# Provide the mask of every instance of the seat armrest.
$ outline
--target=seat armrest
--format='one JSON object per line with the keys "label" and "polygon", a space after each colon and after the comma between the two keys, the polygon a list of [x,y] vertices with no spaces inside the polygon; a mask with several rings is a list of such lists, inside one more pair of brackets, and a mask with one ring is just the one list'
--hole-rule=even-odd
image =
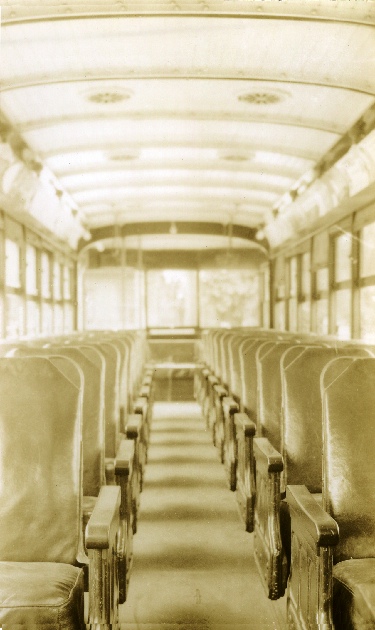
{"label": "seat armrest", "polygon": [[235,423],[238,428],[243,431],[245,436],[248,437],[255,436],[256,431],[256,427],[255,423],[251,420],[246,413],[240,412],[242,413],[235,413],[234,417]]}
{"label": "seat armrest", "polygon": [[305,536],[310,536],[317,547],[327,547],[334,546],[338,543],[339,537],[338,525],[334,519],[323,510],[305,486],[293,485],[288,485],[286,491],[286,498],[291,510],[293,530]]}
{"label": "seat armrest", "polygon": [[137,397],[134,403],[134,413],[137,414],[141,414],[145,416],[147,412],[148,403],[147,398],[143,396],[138,396],[140,397]]}
{"label": "seat armrest", "polygon": [[239,411],[239,407],[235,400],[232,397],[228,396],[224,396],[222,401],[225,408],[228,412],[229,414],[233,414]]}
{"label": "seat armrest", "polygon": [[283,469],[283,460],[281,455],[271,444],[267,438],[258,437],[254,439],[254,445],[255,457],[257,461],[261,466],[266,468],[269,472],[281,472]]}
{"label": "seat armrest", "polygon": [[143,383],[140,392],[140,397],[148,399],[150,397],[151,391],[151,384],[149,383]]}
{"label": "seat armrest", "polygon": [[140,436],[143,419],[141,414],[136,413],[128,415],[128,421],[126,427],[126,437],[130,439],[134,439]]}
{"label": "seat armrest", "polygon": [[116,558],[118,551],[120,524],[120,502],[121,492],[119,486],[102,486],[92,514],[86,527],[85,545],[89,555],[89,582],[88,627],[111,627],[112,621],[117,621],[118,613],[118,600],[117,593],[119,589],[119,577]]}
{"label": "seat armrest", "polygon": [[218,378],[214,375],[213,374],[209,374],[207,378],[208,378],[209,383],[213,386],[219,383],[219,382]]}
{"label": "seat armrest", "polygon": [[255,498],[256,491],[255,488],[255,464],[253,446],[254,436],[256,432],[256,425],[244,412],[239,413],[234,413],[233,417],[235,426],[238,449],[237,488],[237,499],[242,519],[245,523],[246,531],[251,532],[254,530],[254,520]]}
{"label": "seat armrest", "polygon": [[120,444],[118,449],[114,463],[115,472],[116,476],[130,475],[132,470],[135,450],[134,443],[133,439],[123,439]]}
{"label": "seat armrest", "polygon": [[214,390],[219,397],[222,398],[227,397],[228,393],[226,388],[218,384],[214,384]]}
{"label": "seat armrest", "polygon": [[286,492],[286,498],[291,518],[291,567],[288,585],[288,615],[293,621],[298,619],[299,627],[308,627],[311,619],[311,611],[314,611],[315,619],[319,621],[319,627],[329,629],[334,628],[332,618],[333,584],[333,547],[338,543],[339,537],[338,526],[334,519],[323,510],[305,486],[287,485]]}
{"label": "seat armrest", "polygon": [[85,545],[87,549],[108,549],[116,536],[119,524],[119,513],[121,493],[119,487],[115,486],[104,486],[101,489],[93,510],[92,514],[86,527]]}
{"label": "seat armrest", "polygon": [[280,474],[283,469],[283,460],[281,455],[272,445],[267,438],[253,438],[256,470],[256,498],[254,520],[254,547],[256,563],[268,597],[273,600],[280,598],[284,595],[286,582],[286,559],[282,545],[280,526],[280,503],[281,499]]}
{"label": "seat armrest", "polygon": [[114,463],[114,459],[112,458],[107,458],[106,456],[105,461],[105,476],[106,484],[109,485],[115,485],[115,478]]}
{"label": "seat armrest", "polygon": [[205,367],[202,368],[202,373],[203,377],[208,378],[211,372],[210,372],[209,368]]}

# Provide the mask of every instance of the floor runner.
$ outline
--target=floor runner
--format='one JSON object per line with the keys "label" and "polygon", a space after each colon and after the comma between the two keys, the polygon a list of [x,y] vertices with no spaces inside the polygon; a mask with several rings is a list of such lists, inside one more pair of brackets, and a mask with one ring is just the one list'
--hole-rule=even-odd
{"label": "floor runner", "polygon": [[224,471],[200,413],[198,405],[190,403],[155,403],[154,418],[137,534],[134,539],[134,564],[127,603],[120,607],[121,630],[284,630],[286,626],[285,598],[275,603],[267,599],[257,573],[253,555],[253,535],[245,532],[238,513],[235,496],[227,487]]}

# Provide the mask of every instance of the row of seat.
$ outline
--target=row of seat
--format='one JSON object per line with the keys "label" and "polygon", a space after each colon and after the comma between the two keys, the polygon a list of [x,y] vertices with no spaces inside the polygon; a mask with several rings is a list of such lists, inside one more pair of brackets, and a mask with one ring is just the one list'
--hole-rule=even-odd
{"label": "row of seat", "polygon": [[147,364],[145,335],[140,332],[103,332],[19,343],[2,348],[0,363],[0,391],[1,401],[0,498],[2,509],[0,528],[0,625],[4,627],[63,628],[115,628],[118,620],[118,605],[126,600],[132,562],[132,539],[136,532],[139,501],[147,455],[153,400],[152,366]]}
{"label": "row of seat", "polygon": [[286,590],[289,628],[358,629],[375,627],[375,468],[373,456],[375,443],[375,349],[360,343],[345,343],[326,337],[300,336],[255,329],[227,331],[206,331],[202,337],[202,363],[196,372],[195,391],[222,461],[225,465],[229,488],[236,491],[241,514],[247,531],[254,532],[255,559],[269,599],[279,599]]}

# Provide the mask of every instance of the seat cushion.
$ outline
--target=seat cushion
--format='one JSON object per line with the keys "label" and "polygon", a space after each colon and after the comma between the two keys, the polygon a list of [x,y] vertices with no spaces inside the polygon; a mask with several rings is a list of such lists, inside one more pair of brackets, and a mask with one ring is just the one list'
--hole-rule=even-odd
{"label": "seat cushion", "polygon": [[15,629],[19,626],[36,630],[84,630],[84,612],[83,598],[84,594],[83,577],[83,570],[64,563],[44,563],[0,562],[0,626]]}
{"label": "seat cushion", "polygon": [[333,590],[333,601],[334,619],[335,627],[341,630],[369,630],[375,628],[375,558],[370,558],[366,559],[356,559],[343,561],[334,566],[333,575],[334,579]]}

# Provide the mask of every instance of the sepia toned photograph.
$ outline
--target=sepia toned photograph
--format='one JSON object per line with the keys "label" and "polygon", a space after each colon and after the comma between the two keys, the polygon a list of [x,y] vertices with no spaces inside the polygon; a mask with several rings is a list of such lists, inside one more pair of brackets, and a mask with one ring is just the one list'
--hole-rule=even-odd
{"label": "sepia toned photograph", "polygon": [[375,0],[28,0],[2,0],[0,32],[0,630],[375,630]]}

